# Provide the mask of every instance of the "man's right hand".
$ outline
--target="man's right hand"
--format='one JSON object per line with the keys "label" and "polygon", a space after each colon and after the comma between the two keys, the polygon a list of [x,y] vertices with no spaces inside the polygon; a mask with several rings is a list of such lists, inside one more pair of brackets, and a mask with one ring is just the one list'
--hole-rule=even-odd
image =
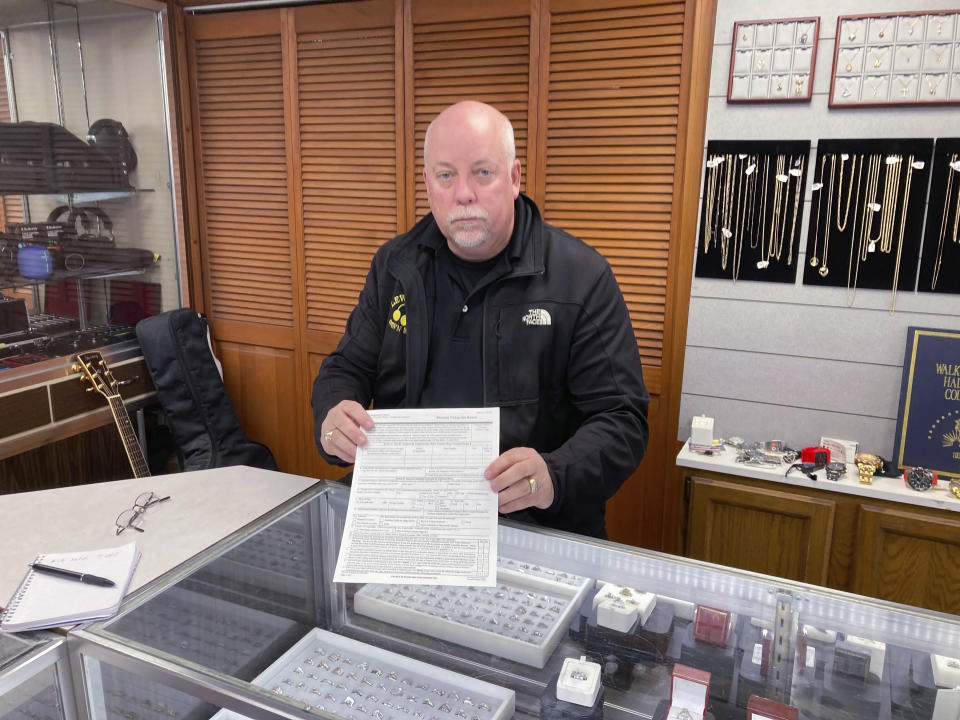
{"label": "man's right hand", "polygon": [[326,453],[336,456],[348,463],[355,463],[357,447],[366,443],[366,437],[364,430],[372,430],[374,426],[372,418],[360,404],[352,400],[343,400],[331,409],[321,423],[321,446]]}

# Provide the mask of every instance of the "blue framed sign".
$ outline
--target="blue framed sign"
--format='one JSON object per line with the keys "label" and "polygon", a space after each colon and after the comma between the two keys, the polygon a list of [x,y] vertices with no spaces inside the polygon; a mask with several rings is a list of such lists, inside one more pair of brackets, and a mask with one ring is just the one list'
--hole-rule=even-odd
{"label": "blue framed sign", "polygon": [[908,327],[899,406],[894,459],[899,468],[921,466],[942,476],[960,478],[960,331]]}

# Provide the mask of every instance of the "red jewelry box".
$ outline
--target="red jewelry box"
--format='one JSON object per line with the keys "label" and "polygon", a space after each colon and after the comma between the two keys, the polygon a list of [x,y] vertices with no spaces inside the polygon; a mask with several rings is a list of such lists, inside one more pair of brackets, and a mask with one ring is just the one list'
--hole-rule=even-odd
{"label": "red jewelry box", "polygon": [[695,640],[725,648],[729,638],[731,622],[731,614],[727,611],[701,605],[697,607],[693,632]]}
{"label": "red jewelry box", "polygon": [[798,709],[772,700],[755,695],[751,695],[748,700],[746,720],[798,720]]}
{"label": "red jewelry box", "polygon": [[684,710],[694,720],[702,720],[706,710],[709,685],[711,677],[710,672],[679,664],[674,665],[672,672],[670,706],[665,720],[676,720]]}

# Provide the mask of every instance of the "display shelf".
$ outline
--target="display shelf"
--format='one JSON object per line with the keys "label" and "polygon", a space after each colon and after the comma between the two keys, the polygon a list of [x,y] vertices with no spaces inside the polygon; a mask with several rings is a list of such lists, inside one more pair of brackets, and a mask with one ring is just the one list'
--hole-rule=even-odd
{"label": "display shelf", "polygon": [[[257,685],[321,711],[345,718],[370,716],[382,720],[396,720],[438,715],[463,720],[506,720],[514,715],[515,693],[510,690],[319,629],[313,629],[252,682]],[[244,716],[225,710],[216,714],[212,720],[245,720]]]}
{"label": "display shelf", "polygon": [[588,579],[554,570],[501,559],[498,563],[496,587],[464,587],[425,585],[402,585],[366,584],[354,594],[354,608],[357,613],[407,628],[428,635],[537,667],[543,668],[593,583]]}
{"label": "display shelf", "polygon": [[952,495],[945,482],[925,492],[918,492],[906,486],[902,478],[874,477],[871,485],[859,483],[857,467],[852,463],[847,463],[847,473],[837,481],[827,481],[823,470],[816,473],[820,481],[814,483],[799,473],[784,474],[789,467],[785,465],[763,467],[736,462],[737,450],[727,446],[710,456],[692,452],[686,443],[677,455],[676,464],[681,467],[724,473],[759,480],[764,480],[790,486],[813,488],[824,491],[841,493],[951,511],[960,513],[960,501]]}

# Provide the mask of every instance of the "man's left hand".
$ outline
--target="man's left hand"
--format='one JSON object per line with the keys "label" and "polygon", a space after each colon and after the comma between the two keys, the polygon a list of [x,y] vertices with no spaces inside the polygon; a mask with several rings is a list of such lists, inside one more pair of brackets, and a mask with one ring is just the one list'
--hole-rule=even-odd
{"label": "man's left hand", "polygon": [[491,489],[498,493],[499,513],[508,513],[531,507],[545,509],[551,507],[555,496],[553,484],[547,465],[542,457],[536,450],[526,447],[518,447],[503,453],[486,468],[484,475],[490,482]]}

